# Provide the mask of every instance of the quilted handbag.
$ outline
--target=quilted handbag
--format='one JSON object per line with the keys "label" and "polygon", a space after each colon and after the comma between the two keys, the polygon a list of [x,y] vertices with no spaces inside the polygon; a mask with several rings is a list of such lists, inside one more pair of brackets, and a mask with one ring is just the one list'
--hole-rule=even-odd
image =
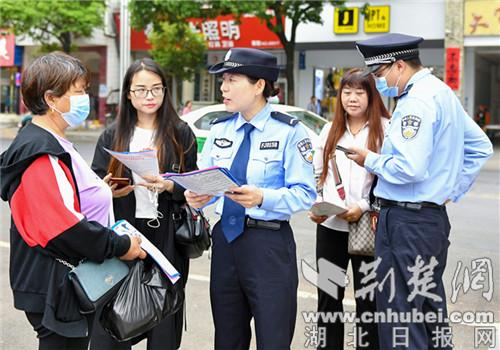
{"label": "quilted handbag", "polygon": [[354,255],[363,255],[372,256],[374,255],[375,239],[375,235],[372,224],[372,213],[369,211],[365,211],[357,222],[349,222],[348,248],[348,253]]}
{"label": "quilted handbag", "polygon": [[106,259],[103,263],[97,263],[86,260],[77,265],[76,267],[60,259],[55,259],[59,262],[71,268],[69,272],[69,278],[79,301],[81,314],[89,314],[95,312],[97,308],[103,305],[115,295],[123,280],[128,275],[129,269],[128,265],[117,258]]}
{"label": "quilted handbag", "polygon": [[[371,210],[363,213],[358,221],[349,223],[348,249],[348,253],[354,255],[361,255],[374,256],[375,244],[375,233],[378,220],[378,210]],[[369,198],[371,209],[376,209],[375,202],[375,197],[373,193],[375,187],[378,181],[378,177],[375,176],[370,189]]]}

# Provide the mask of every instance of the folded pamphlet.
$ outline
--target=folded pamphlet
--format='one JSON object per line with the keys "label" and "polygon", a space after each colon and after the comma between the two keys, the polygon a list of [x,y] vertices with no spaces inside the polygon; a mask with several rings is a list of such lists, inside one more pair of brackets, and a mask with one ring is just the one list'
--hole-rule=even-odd
{"label": "folded pamphlet", "polygon": [[157,152],[156,150],[148,150],[136,152],[119,152],[113,151],[105,148],[103,149],[122,163],[133,172],[141,177],[154,175],[159,175],[160,172],[158,163]]}
{"label": "folded pamphlet", "polygon": [[141,239],[141,248],[145,250],[148,254],[158,265],[162,270],[168,277],[174,285],[180,278],[180,273],[176,269],[157,247],[153,244],[141,233],[132,225],[128,221],[124,220],[119,220],[110,228],[119,235],[132,235],[136,234],[140,235]]}
{"label": "folded pamphlet", "polygon": [[326,216],[330,217],[331,216],[341,214],[348,210],[347,209],[342,203],[338,203],[334,204],[329,202],[318,202],[313,205],[311,209],[311,213],[316,216]]}
{"label": "folded pamphlet", "polygon": [[165,179],[170,179],[184,188],[201,195],[206,195],[223,196],[225,192],[228,192],[231,187],[239,187],[238,181],[234,177],[227,168],[215,167],[208,168],[180,174],[176,173],[166,173],[162,175]]}

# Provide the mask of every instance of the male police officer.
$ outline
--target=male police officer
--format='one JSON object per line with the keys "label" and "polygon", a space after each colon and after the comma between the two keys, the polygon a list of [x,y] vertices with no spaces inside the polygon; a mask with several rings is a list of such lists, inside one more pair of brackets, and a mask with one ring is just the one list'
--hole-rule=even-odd
{"label": "male police officer", "polygon": [[[382,289],[376,298],[378,311],[410,312],[414,310],[422,313],[446,316],[446,300],[442,277],[446,263],[450,227],[445,205],[450,200],[456,202],[469,190],[481,167],[492,154],[492,145],[484,133],[466,113],[452,90],[422,66],[418,56],[418,46],[422,38],[399,34],[386,34],[356,44],[376,82],[377,90],[386,96],[399,98],[380,154],[361,149],[352,149],[356,153],[348,157],[379,177],[374,193],[378,198],[381,208],[375,243],[376,257],[381,259],[376,271],[378,284]],[[389,323],[379,323],[380,349],[421,349],[450,348],[448,339],[437,339],[436,335],[452,336],[446,323],[439,320],[432,322],[430,315],[423,323],[416,320],[394,320]],[[387,283],[380,285],[388,274],[394,274],[395,290]],[[420,287],[414,276],[426,283]],[[432,281],[422,280],[422,276],[432,276]]]}

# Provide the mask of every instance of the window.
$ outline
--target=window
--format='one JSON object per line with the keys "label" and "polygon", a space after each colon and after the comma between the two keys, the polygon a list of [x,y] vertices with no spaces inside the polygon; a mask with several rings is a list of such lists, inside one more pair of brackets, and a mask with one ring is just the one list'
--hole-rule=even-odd
{"label": "window", "polygon": [[295,117],[301,121],[305,126],[312,130],[318,135],[319,135],[324,126],[324,125],[328,122],[322,119],[321,119],[306,111],[289,111],[285,112]]}
{"label": "window", "polygon": [[194,125],[198,128],[202,130],[210,130],[212,120],[213,120],[218,117],[222,117],[231,114],[230,112],[222,111],[217,111],[215,112],[210,112],[206,114],[195,122]]}

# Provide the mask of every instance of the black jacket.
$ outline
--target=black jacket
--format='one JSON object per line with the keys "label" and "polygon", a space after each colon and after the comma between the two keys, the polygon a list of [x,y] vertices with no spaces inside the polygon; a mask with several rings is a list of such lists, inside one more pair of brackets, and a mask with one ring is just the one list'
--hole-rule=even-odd
{"label": "black jacket", "polygon": [[[111,156],[103,148],[113,149],[113,143],[116,130],[116,123],[105,130],[100,136],[97,143],[92,164],[92,168],[102,179],[107,173]],[[191,129],[185,122],[181,121],[177,126],[178,130],[179,139],[185,151],[185,167],[184,172],[188,172],[197,169],[197,146],[196,139]],[[113,203],[114,211],[116,220],[121,219],[125,219],[133,224],[135,220],[136,202],[134,192],[132,192],[128,195],[120,198],[114,198]],[[185,203],[184,190],[185,189],[175,183],[173,193],[164,192],[159,195],[159,209],[162,213],[168,203],[172,201],[178,205]],[[179,161],[176,159],[168,165],[166,172],[179,172],[175,169],[178,165]],[[132,179],[131,171],[125,167],[123,176]]]}
{"label": "black jacket", "polygon": [[[11,210],[10,247],[10,281],[14,296],[14,307],[27,312],[44,313],[42,324],[47,328],[65,337],[83,337],[87,335],[87,321],[78,313],[78,303],[67,278],[68,268],[54,259],[61,258],[75,265],[82,259],[86,258],[92,261],[101,262],[107,258],[124,255],[130,247],[129,237],[121,237],[96,222],[87,221],[80,211],[80,199],[70,156],[50,133],[31,122],[20,132],[9,147],[0,157],[0,181],[1,199],[8,200]],[[63,197],[72,199],[73,207],[68,206]]]}
{"label": "black jacket", "polygon": [[[172,216],[185,201],[183,188],[175,184],[173,193],[163,192],[158,196],[158,209],[164,216],[159,219],[160,227],[156,229],[147,228],[142,232],[162,252],[181,274],[183,286],[187,281],[189,266],[189,260],[176,246],[174,234],[175,229]],[[111,156],[103,148],[112,149],[117,124],[113,124],[103,132],[98,141],[96,148],[92,165],[92,169],[102,178],[106,175]],[[191,129],[185,122],[181,121],[177,126],[177,133],[185,153],[185,161],[184,172],[197,170],[197,146],[196,139]],[[134,191],[122,198],[114,198],[113,203],[116,220],[125,219],[137,227],[135,215],[136,209],[136,201]],[[176,348],[180,346],[182,335],[183,311],[182,309],[172,316],[174,319],[175,331],[162,333],[166,344],[175,338]],[[165,170],[169,172],[177,172],[179,160],[173,154],[174,159]],[[132,179],[132,175],[129,169],[125,167],[123,176]],[[131,342],[134,344],[144,338],[148,333],[144,334],[136,338]],[[99,346],[99,340],[95,343]]]}

